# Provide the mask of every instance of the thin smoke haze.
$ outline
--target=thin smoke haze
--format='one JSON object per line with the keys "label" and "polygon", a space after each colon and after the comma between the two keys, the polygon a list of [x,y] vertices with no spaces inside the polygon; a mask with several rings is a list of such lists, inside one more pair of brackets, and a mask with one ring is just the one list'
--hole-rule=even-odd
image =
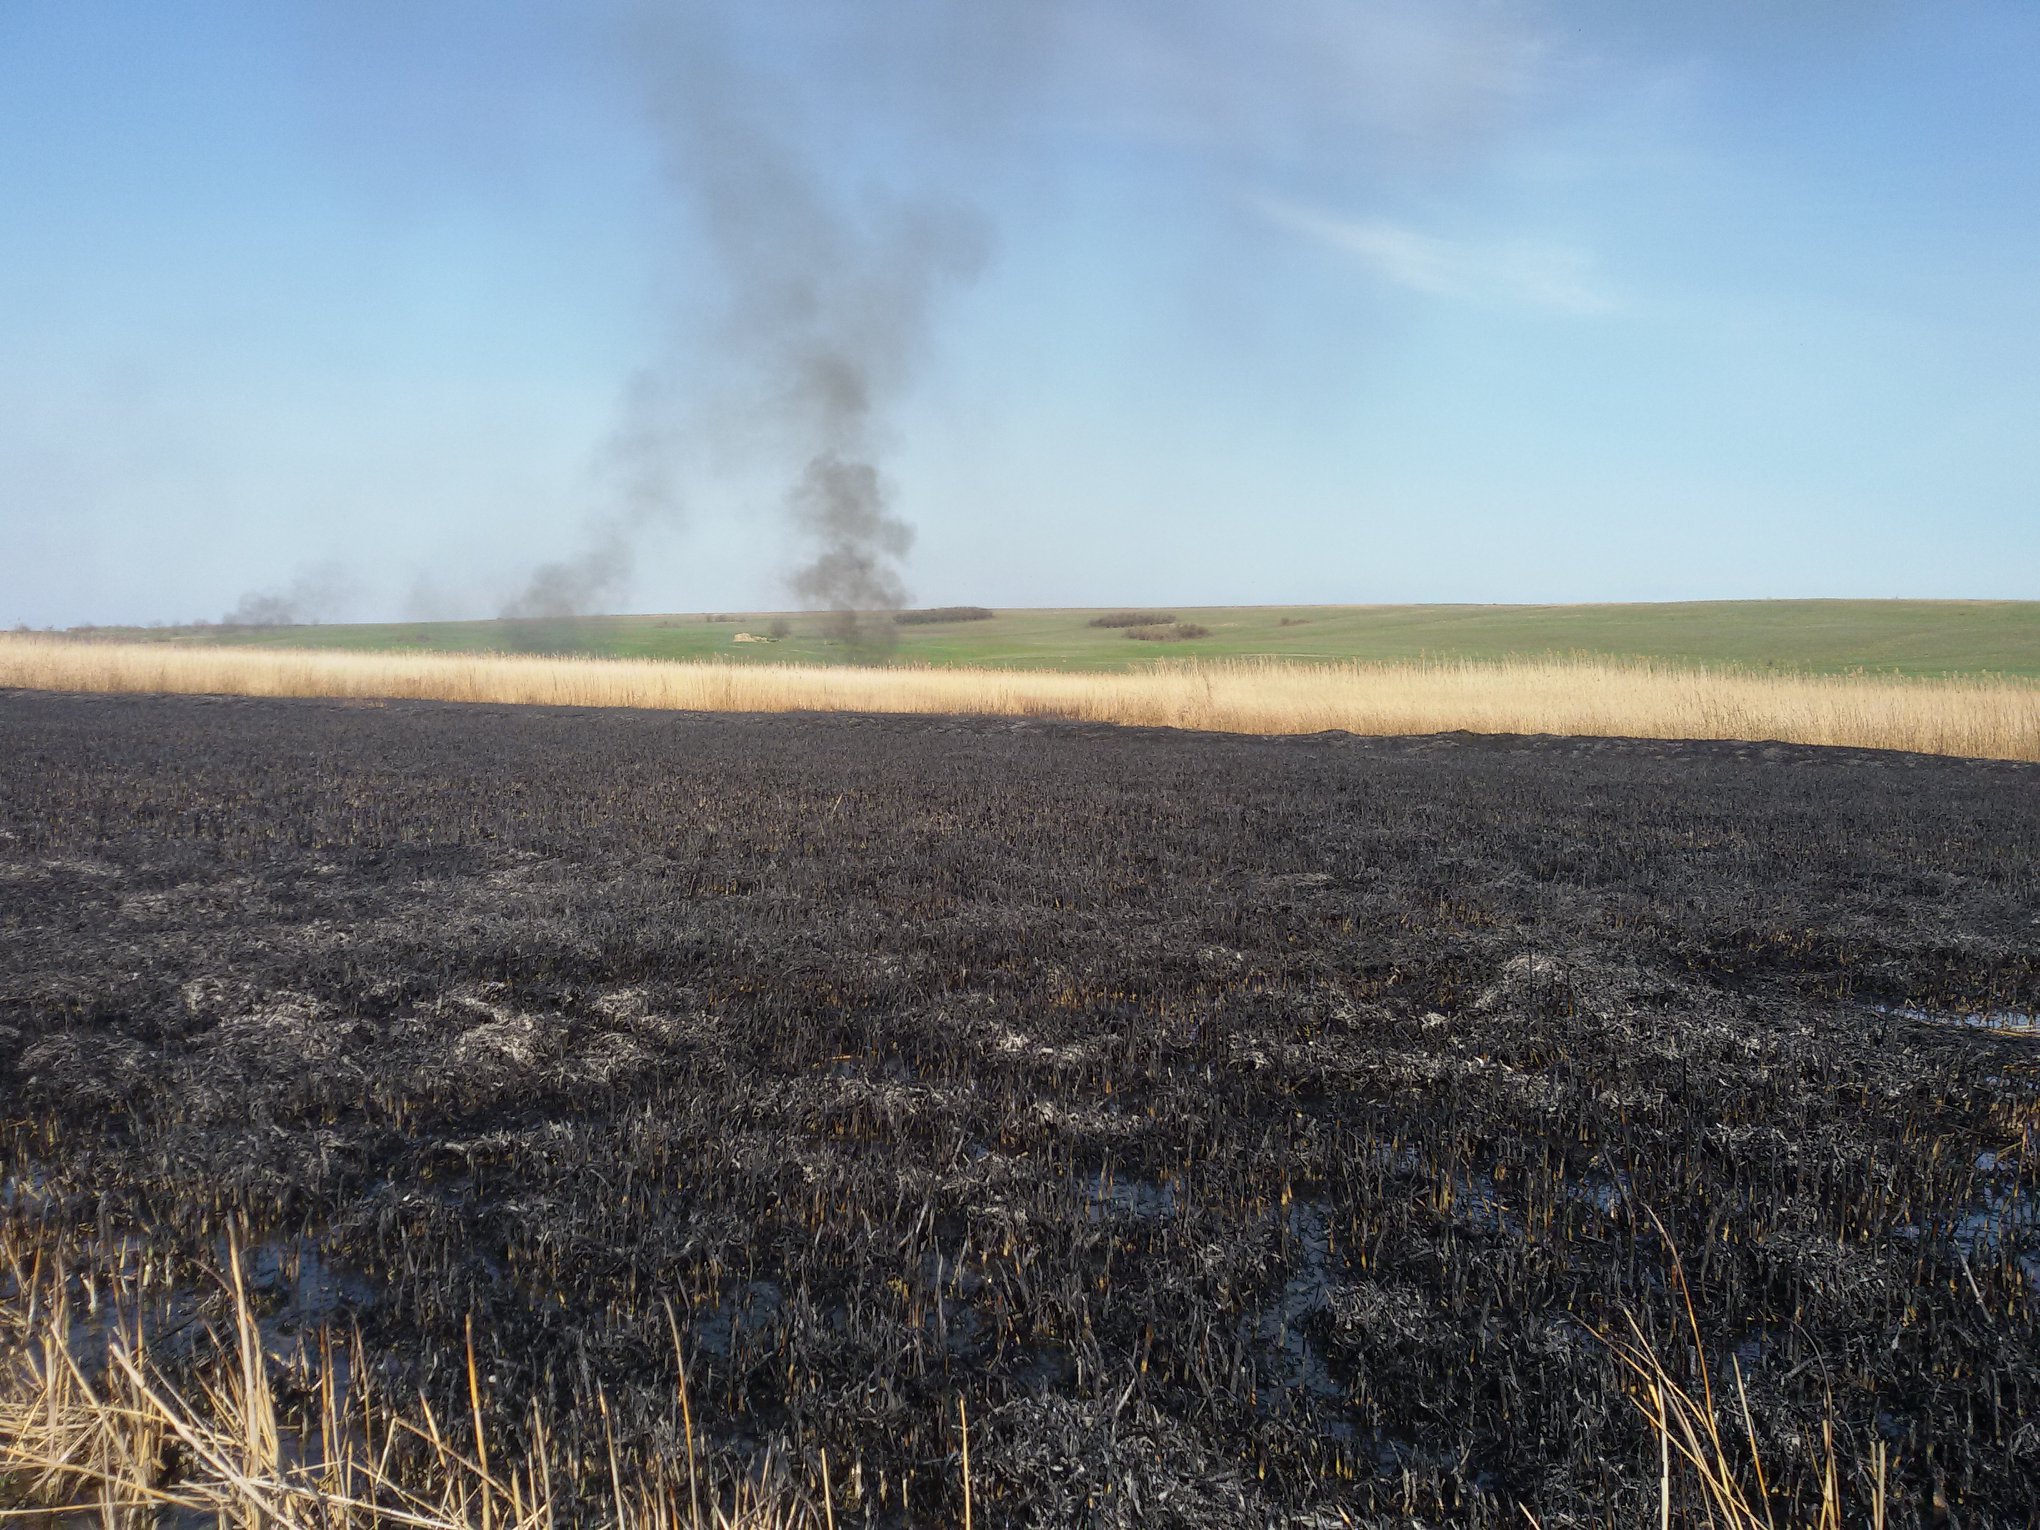
{"label": "thin smoke haze", "polygon": [[610,609],[629,592],[641,540],[655,530],[677,528],[684,520],[673,468],[677,425],[666,379],[653,370],[635,375],[626,390],[621,420],[603,449],[598,466],[607,499],[606,508],[584,519],[578,549],[566,557],[537,564],[501,610],[503,617],[528,621],[564,618]]}
{"label": "thin smoke haze", "polygon": [[[992,251],[991,221],[946,184],[982,185],[1011,148],[1015,121],[1058,115],[1100,131],[1188,146],[1233,177],[1239,154],[1356,125],[1394,158],[1432,159],[1495,130],[1534,50],[1522,28],[1489,21],[1441,21],[1407,0],[1352,7],[1318,4],[1252,24],[1199,0],[1196,26],[1175,28],[1128,4],[991,3],[954,13],[886,0],[853,14],[795,7],[796,25],[784,37],[715,3],[648,4],[630,13],[620,54],[624,88],[637,99],[686,248],[654,252],[654,269],[675,271],[676,309],[654,325],[652,353],[623,389],[616,426],[594,457],[591,500],[564,552],[530,562],[497,604],[500,617],[532,625],[523,638],[547,646],[572,636],[571,619],[624,607],[652,542],[684,529],[695,502],[732,503],[684,490],[709,457],[740,460],[762,476],[790,557],[780,583],[799,606],[831,613],[833,635],[864,648],[890,643],[892,623],[859,619],[905,606],[915,532],[885,465],[898,446],[903,405],[949,296],[979,275]],[[943,146],[901,185],[865,173],[854,145],[872,138]],[[759,44],[805,33],[838,49],[824,78]],[[1192,40],[1209,35],[1296,87],[1272,96]],[[407,609],[436,613],[445,604],[422,575]]]}
{"label": "thin smoke haze", "polygon": [[635,565],[635,551],[626,528],[616,521],[602,521],[592,528],[591,539],[575,555],[541,564],[532,570],[522,589],[503,606],[501,615],[513,619],[549,619],[596,613],[625,588]]}
{"label": "thin smoke haze", "polygon": [[340,617],[358,594],[358,582],[342,565],[328,562],[301,569],[285,587],[253,590],[243,593],[235,607],[221,618],[222,624],[233,626],[278,626],[311,624]]}

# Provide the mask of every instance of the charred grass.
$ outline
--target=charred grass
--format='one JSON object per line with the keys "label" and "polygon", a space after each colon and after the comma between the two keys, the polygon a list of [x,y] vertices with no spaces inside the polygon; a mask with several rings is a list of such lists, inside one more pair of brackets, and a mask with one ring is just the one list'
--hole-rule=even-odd
{"label": "charred grass", "polygon": [[[2040,1464],[2039,1044],[2014,1022],[2038,1007],[2035,768],[1806,747],[1477,738],[1261,740],[1063,723],[0,695],[0,1048],[13,1365],[49,1379],[21,1350],[60,1296],[78,1383],[127,1399],[121,1353],[167,1397],[270,1398],[279,1473],[359,1412],[361,1440],[397,1439],[385,1491],[417,1521],[514,1524],[540,1488],[557,1520],[685,1523],[689,1487],[734,1512],[739,1483],[846,1525],[961,1521],[965,1417],[975,1524],[1595,1523],[1701,1519],[1713,1490],[1676,1440],[1726,1439],[1730,1487],[1782,1525],[1842,1517],[2027,1525]],[[210,1471],[188,1445],[151,1458],[166,1492]],[[24,1502],[50,1486],[16,1455],[7,1489]],[[33,1408],[0,1412],[19,1451]]]}

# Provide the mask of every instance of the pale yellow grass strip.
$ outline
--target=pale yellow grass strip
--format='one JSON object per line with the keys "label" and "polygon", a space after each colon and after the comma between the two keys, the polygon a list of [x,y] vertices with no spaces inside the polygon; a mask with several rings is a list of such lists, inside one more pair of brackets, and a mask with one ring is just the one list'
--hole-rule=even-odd
{"label": "pale yellow grass strip", "polygon": [[1049,717],[1259,734],[1293,734],[1338,729],[1367,734],[1471,732],[1764,740],[1901,749],[1980,758],[2040,760],[2040,684],[2000,679],[1915,680],[1862,676],[1771,675],[1595,660],[1394,664],[1225,661],[1112,673],[924,667],[870,668],[489,655],[436,655],[83,642],[42,636],[0,636],[0,686],[61,690],[373,698],[753,712],[828,710]]}

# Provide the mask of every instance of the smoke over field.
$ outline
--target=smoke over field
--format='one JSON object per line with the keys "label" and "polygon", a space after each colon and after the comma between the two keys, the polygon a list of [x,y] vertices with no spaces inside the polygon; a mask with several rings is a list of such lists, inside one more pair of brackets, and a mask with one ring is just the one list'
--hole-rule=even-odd
{"label": "smoke over field", "polygon": [[[784,76],[742,61],[733,43],[699,15],[642,22],[636,64],[668,189],[704,255],[715,292],[705,329],[690,324],[632,385],[602,466],[617,504],[586,518],[578,551],[538,567],[502,612],[511,617],[564,617],[602,610],[628,588],[641,538],[684,521],[685,497],[677,464],[707,434],[742,438],[708,443],[712,451],[758,458],[795,540],[786,588],[803,606],[840,614],[839,634],[865,647],[890,641],[887,621],[859,622],[859,614],[897,610],[908,598],[902,570],[914,530],[897,512],[882,463],[943,296],[978,272],[989,251],[989,228],[957,198],[927,189],[897,193],[858,186],[841,163],[851,107],[799,91]],[[902,66],[926,81],[941,80],[943,61],[924,39],[908,39]],[[891,120],[901,113],[883,87],[859,96],[862,112]]]}
{"label": "smoke over field", "polygon": [[[1656,1520],[1661,1454],[1609,1339],[1635,1322],[1688,1393],[1713,1396],[1745,1486],[1753,1435],[1781,1523],[1810,1523],[1825,1490],[1850,1524],[1888,1492],[1892,1522],[2025,1523],[2040,1462],[2040,1243],[2036,767],[1779,746],[1505,738],[1227,739],[1074,724],[13,694],[0,696],[0,871],[9,922],[0,950],[0,1220],[15,1246],[63,1252],[88,1369],[114,1297],[138,1294],[165,1386],[247,1374],[210,1334],[229,1302],[209,1278],[237,1238],[280,1413],[312,1429],[333,1392],[428,1400],[445,1450],[510,1471],[542,1455],[562,1523],[612,1522],[632,1483],[670,1483],[694,1450],[716,1492],[746,1472],[842,1525],[961,1523],[965,1419],[976,1525],[1637,1524]],[[1698,1522],[1695,1476],[1673,1458],[1676,1519]]]}
{"label": "smoke over field", "polygon": [[338,563],[326,563],[302,569],[285,587],[248,591],[221,619],[223,624],[233,626],[273,626],[300,625],[337,619],[358,593],[358,581]]}
{"label": "smoke over field", "polygon": [[[1009,521],[1013,473],[986,462],[982,484],[946,482],[913,445],[915,392],[932,357],[957,364],[977,401],[971,431],[1027,410],[985,403],[996,379],[1028,375],[1013,334],[1064,327],[1047,314],[954,326],[955,306],[1000,251],[1025,261],[1023,301],[1056,291],[1076,336],[1097,329],[1098,292],[1055,288],[1072,244],[1115,246],[1142,289],[1143,315],[1113,345],[1141,352],[1168,329],[1218,344],[1205,266],[1229,265],[1244,309],[1261,302],[1247,290],[1279,283],[1260,186],[1328,167],[1422,177],[1504,143],[1522,112],[1540,29],[1525,17],[1432,17],[1413,5],[1309,6],[1249,23],[1211,0],[1170,16],[1125,3],[793,5],[783,13],[686,0],[682,4],[593,6],[558,28],[559,59],[525,76],[499,58],[470,84],[532,108],[566,144],[598,123],[595,162],[541,147],[519,109],[406,116],[402,166],[478,160],[556,177],[545,195],[569,199],[589,180],[605,187],[603,278],[559,277],[490,330],[521,350],[597,320],[620,331],[586,373],[561,382],[576,424],[545,450],[457,418],[485,389],[457,387],[422,404],[425,441],[444,415],[444,450],[410,444],[408,468],[302,487],[304,535],[360,525],[352,567],[388,611],[530,622],[528,648],[552,645],[546,625],[643,604],[672,609],[678,584],[706,603],[783,604],[839,614],[836,635],[868,648],[891,641],[885,614],[908,601],[917,522],[935,504],[965,523],[985,505]],[[1190,240],[1079,223],[1099,162],[1164,161],[1199,222]],[[432,74],[412,50],[447,33],[401,9],[327,19],[332,46]],[[1124,464],[1070,457],[1073,498],[1123,469],[1140,481],[1155,436],[1129,399]],[[520,193],[503,248],[463,248],[456,259],[494,269],[532,239],[568,237]],[[329,613],[266,582],[233,616],[242,624],[294,624]],[[563,417],[544,377],[524,376],[506,415]],[[578,272],[595,247],[576,242],[543,255]],[[1086,373],[1141,365],[1103,352],[1073,364]],[[1070,379],[1036,372],[1041,396],[1061,396]],[[453,206],[494,186],[435,188]],[[407,332],[395,309],[378,317],[386,341]],[[447,354],[444,361],[486,374],[496,363]],[[981,578],[950,556],[943,582]],[[677,555],[708,546],[682,575]]]}
{"label": "smoke over field", "polygon": [[599,612],[623,590],[635,563],[631,532],[619,523],[605,521],[591,529],[589,542],[575,555],[536,566],[522,590],[503,607],[502,616],[513,620],[563,618]]}

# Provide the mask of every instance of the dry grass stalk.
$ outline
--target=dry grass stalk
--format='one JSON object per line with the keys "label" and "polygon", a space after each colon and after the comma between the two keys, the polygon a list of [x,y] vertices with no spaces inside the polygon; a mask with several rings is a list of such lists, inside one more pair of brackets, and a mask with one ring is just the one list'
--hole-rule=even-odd
{"label": "dry grass stalk", "polygon": [[444,655],[105,643],[11,634],[0,638],[0,686],[56,690],[435,700],[721,711],[851,711],[1048,717],[1258,734],[1298,734],[1337,728],[1368,735],[1452,731],[1701,739],[1747,739],[1899,749],[1978,758],[2040,760],[2040,685],[2000,679],[1913,680],[1885,677],[1746,673],[1592,659],[1398,664],[1221,661],[1106,673],[968,668],[863,668],[493,655]]}
{"label": "dry grass stalk", "polygon": [[[1731,1359],[1747,1457],[1723,1435],[1695,1307],[1678,1247],[1653,1213],[1651,1217],[1671,1254],[1671,1272],[1682,1306],[1699,1373],[1698,1394],[1677,1380],[1633,1313],[1623,1313],[1627,1334],[1597,1335],[1635,1380],[1630,1400],[1649,1425],[1659,1451],[1659,1523],[1667,1529],[1674,1523],[1700,1523],[1725,1530],[1779,1530],[1772,1506],[1773,1494],[1762,1457],[1740,1362]],[[1822,1422],[1819,1506],[1804,1530],[1841,1530],[1843,1519],[1842,1476],[1831,1405]],[[1871,1485],[1871,1530],[1886,1530],[1889,1457],[1883,1441],[1874,1445],[1866,1474]],[[1674,1465],[1686,1468],[1697,1480],[1692,1514],[1676,1517],[1681,1477]]]}
{"label": "dry grass stalk", "polygon": [[[257,1530],[551,1530],[559,1510],[546,1432],[536,1411],[527,1459],[499,1461],[480,1432],[472,1456],[447,1439],[421,1399],[415,1418],[350,1397],[334,1380],[333,1341],[321,1334],[316,1420],[284,1419],[270,1385],[271,1360],[240,1274],[237,1248],[231,1281],[231,1331],[212,1367],[180,1388],[148,1353],[143,1322],[131,1313],[110,1318],[103,1357],[77,1354],[71,1284],[55,1263],[10,1249],[15,1295],[0,1315],[0,1518],[44,1524],[89,1518],[110,1529],[157,1524],[164,1514],[193,1515]],[[742,1481],[727,1502],[703,1507],[690,1427],[686,1489],[662,1472],[627,1476],[611,1451],[609,1502],[619,1530],[815,1530],[834,1513]],[[469,1348],[470,1399],[479,1430],[485,1402]]]}
{"label": "dry grass stalk", "polygon": [[958,1402],[959,1424],[961,1440],[962,1482],[963,1492],[963,1530],[972,1530],[972,1504],[968,1420],[964,1401],[959,1395]]}

